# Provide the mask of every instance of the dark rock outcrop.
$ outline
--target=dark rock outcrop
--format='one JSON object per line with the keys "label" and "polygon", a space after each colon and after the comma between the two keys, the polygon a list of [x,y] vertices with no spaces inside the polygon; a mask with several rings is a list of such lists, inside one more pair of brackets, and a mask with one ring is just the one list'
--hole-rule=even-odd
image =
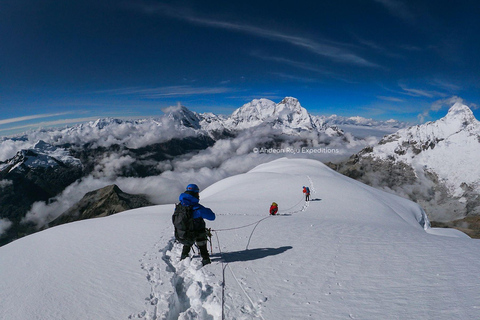
{"label": "dark rock outcrop", "polygon": [[153,205],[144,196],[138,195],[134,195],[123,192],[117,185],[111,185],[100,189],[89,192],[78,202],[72,207],[57,218],[49,223],[49,227],[71,222],[87,219],[107,216],[124,211],[141,207]]}

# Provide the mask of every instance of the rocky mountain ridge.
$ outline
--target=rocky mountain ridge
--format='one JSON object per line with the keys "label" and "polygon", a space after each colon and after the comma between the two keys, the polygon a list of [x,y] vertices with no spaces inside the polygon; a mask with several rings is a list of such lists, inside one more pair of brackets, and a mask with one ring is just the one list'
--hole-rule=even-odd
{"label": "rocky mountain ridge", "polygon": [[154,205],[141,195],[132,195],[124,192],[116,185],[109,185],[109,186],[89,192],[78,202],[68,210],[48,224],[48,227],[52,227],[58,225],[75,221],[106,216],[132,209]]}

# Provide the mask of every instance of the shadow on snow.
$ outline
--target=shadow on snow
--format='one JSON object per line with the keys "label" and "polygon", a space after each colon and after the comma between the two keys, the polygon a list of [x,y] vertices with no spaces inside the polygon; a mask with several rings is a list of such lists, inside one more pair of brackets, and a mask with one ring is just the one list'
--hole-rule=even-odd
{"label": "shadow on snow", "polygon": [[211,255],[212,261],[220,261],[222,260],[227,263],[233,262],[244,261],[248,261],[260,259],[270,256],[281,254],[288,250],[294,248],[291,246],[284,246],[277,248],[263,248],[251,249],[233,252],[224,252],[223,254],[217,253]]}

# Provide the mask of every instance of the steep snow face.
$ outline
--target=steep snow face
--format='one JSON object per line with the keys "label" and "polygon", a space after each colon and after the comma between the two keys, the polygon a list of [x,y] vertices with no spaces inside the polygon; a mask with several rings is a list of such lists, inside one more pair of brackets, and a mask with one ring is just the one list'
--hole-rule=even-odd
{"label": "steep snow face", "polygon": [[254,100],[244,105],[240,108],[234,111],[231,116],[232,119],[237,122],[237,125],[247,125],[253,126],[261,124],[261,122],[265,120],[269,120],[275,113],[276,104],[272,101],[267,99],[254,99]]}
{"label": "steep snow face", "polygon": [[480,157],[480,123],[474,116],[471,110],[466,106],[457,102],[449,111],[445,117],[437,121],[400,130],[393,134],[386,137],[375,147],[371,153],[364,154],[364,156],[372,156],[376,159],[400,161],[410,165],[417,170],[423,170],[435,173],[446,186],[452,196],[461,197],[464,192],[464,182],[476,192],[480,192],[480,167],[477,162]]}
{"label": "steep snow face", "polygon": [[301,130],[313,130],[318,131],[327,129],[320,119],[309,114],[306,109],[302,107],[297,99],[292,97],[287,97],[277,104],[270,100],[266,99],[256,99],[248,103],[236,110],[226,122],[226,126],[233,129],[244,129],[261,125],[265,123],[269,123],[275,128],[282,129],[287,132],[293,132]]}
{"label": "steep snow face", "polygon": [[[463,237],[461,233],[445,230],[451,237],[435,236],[425,232],[418,219],[422,210],[412,202],[374,189],[347,178],[314,161],[282,159],[256,167],[250,172],[223,180],[201,192],[201,203],[211,208],[217,215],[216,221],[207,221],[207,226],[213,228],[211,264],[202,268],[197,254],[179,262],[182,247],[174,242],[171,220],[174,204],[150,207],[123,212],[109,217],[81,221],[49,229],[13,242],[0,248],[0,319],[166,319],[348,319],[478,319],[480,288],[480,242]],[[272,201],[279,203],[279,216],[268,216],[268,209]],[[305,201],[301,191],[304,184],[312,190],[310,203]]]}

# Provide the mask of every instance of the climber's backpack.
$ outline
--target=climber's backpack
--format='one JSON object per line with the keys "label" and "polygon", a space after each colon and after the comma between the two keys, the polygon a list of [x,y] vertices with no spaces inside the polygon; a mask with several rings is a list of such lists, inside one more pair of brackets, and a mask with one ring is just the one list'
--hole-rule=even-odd
{"label": "climber's backpack", "polygon": [[177,241],[185,245],[193,245],[195,241],[194,223],[193,216],[193,211],[192,206],[185,206],[180,203],[176,204],[174,213],[172,216],[172,221],[175,229],[174,233]]}

